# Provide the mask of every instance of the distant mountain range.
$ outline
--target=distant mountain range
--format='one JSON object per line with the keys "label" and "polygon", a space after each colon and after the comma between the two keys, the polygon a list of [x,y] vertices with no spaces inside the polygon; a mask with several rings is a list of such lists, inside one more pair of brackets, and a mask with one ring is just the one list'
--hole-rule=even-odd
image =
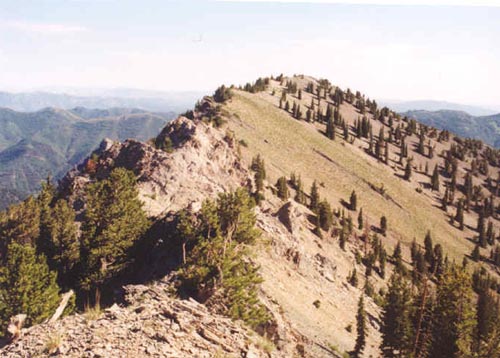
{"label": "distant mountain range", "polygon": [[0,107],[8,108],[19,111],[36,111],[48,107],[52,107],[66,109],[71,109],[76,107],[99,108],[110,108],[114,107],[127,108],[138,108],[149,111],[160,112],[166,112],[171,111],[178,112],[182,112],[192,107],[196,101],[203,95],[199,92],[165,92],[130,89],[100,90],[101,89],[78,90],[67,88],[64,93],[47,91],[27,92],[16,93],[6,92],[0,92]]}
{"label": "distant mountain range", "polygon": [[156,135],[163,126],[171,119],[175,117],[175,112],[154,113],[138,109],[123,108],[99,109],[90,109],[82,107],[77,107],[70,110],[47,108],[34,112],[20,112],[0,107],[0,208],[24,198],[38,189],[41,182],[50,174],[57,179],[74,165],[78,163],[97,147],[104,138],[119,140],[130,138],[146,140]]}
{"label": "distant mountain range", "polygon": [[424,110],[414,110],[402,113],[402,114],[415,119],[427,125],[442,129],[448,130],[460,136],[480,139],[487,143],[500,149],[500,113],[494,115],[484,116],[474,116],[463,111],[449,110],[428,111]]}
{"label": "distant mountain range", "polygon": [[486,108],[478,106],[467,105],[443,101],[423,100],[408,101],[386,100],[381,100],[377,102],[383,106],[386,106],[397,112],[403,112],[420,110],[431,111],[435,111],[446,110],[466,112],[473,116],[489,116],[500,112],[500,108]]}

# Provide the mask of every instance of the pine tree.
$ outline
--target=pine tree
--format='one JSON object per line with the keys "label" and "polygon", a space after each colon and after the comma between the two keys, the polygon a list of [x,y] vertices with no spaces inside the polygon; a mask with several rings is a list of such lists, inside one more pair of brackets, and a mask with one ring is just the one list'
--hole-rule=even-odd
{"label": "pine tree", "polygon": [[11,242],[15,242],[24,245],[36,246],[40,233],[40,204],[32,197],[30,197],[19,204],[10,206],[6,212],[0,212],[0,259],[5,259],[7,252],[7,247]]}
{"label": "pine tree", "polygon": [[457,203],[457,207],[456,214],[454,218],[459,224],[459,226],[460,230],[464,230],[464,219],[463,204],[463,200],[459,200]]}
{"label": "pine tree", "polygon": [[317,212],[320,199],[319,194],[319,192],[316,181],[314,181],[311,187],[310,196],[310,208],[313,212]]}
{"label": "pine tree", "polygon": [[303,187],[302,182],[300,176],[299,177],[297,180],[295,199],[299,204],[305,205],[306,203],[306,196],[303,190]]}
{"label": "pine tree", "polygon": [[329,118],[327,123],[326,130],[326,136],[330,139],[334,140],[335,138],[335,125],[333,122],[332,118]]}
{"label": "pine tree", "polygon": [[259,153],[257,156],[252,159],[251,168],[255,173],[254,176],[256,190],[255,192],[255,196],[257,204],[264,198],[263,192],[264,188],[264,181],[266,178],[266,173],[264,160],[261,157]]}
{"label": "pine tree", "polygon": [[[496,342],[491,342],[495,340],[495,335],[498,335],[500,307],[498,302],[488,287],[479,288],[477,304],[477,316],[476,339],[475,346],[479,357],[498,357],[500,348],[498,344],[498,336]],[[492,343],[497,345],[496,351],[492,352],[490,347]]]}
{"label": "pine tree", "polygon": [[358,215],[358,229],[361,230],[363,229],[363,209],[361,208]]}
{"label": "pine tree", "polygon": [[289,194],[286,177],[280,177],[277,182],[276,187],[277,185],[277,196],[283,200],[287,200],[289,196]]}
{"label": "pine tree", "polygon": [[391,277],[388,290],[382,312],[381,327],[382,339],[381,348],[384,358],[407,357],[411,349],[411,322],[410,318],[411,300],[411,294],[409,286],[400,274],[394,273]]}
{"label": "pine tree", "polygon": [[404,269],[402,259],[402,250],[400,242],[398,241],[397,245],[395,247],[392,257],[393,259],[397,270],[401,270]]}
{"label": "pine tree", "polygon": [[427,231],[424,241],[425,254],[424,255],[425,261],[431,266],[432,266],[434,262],[433,247],[433,243],[430,231]]}
{"label": "pine tree", "polygon": [[483,211],[480,211],[478,218],[477,230],[479,234],[478,241],[480,246],[484,248],[487,246],[487,240],[485,230],[485,221]]}
{"label": "pine tree", "polygon": [[383,236],[386,236],[387,228],[387,220],[385,216],[382,216],[380,220],[380,229]]}
{"label": "pine tree", "polygon": [[366,313],[364,307],[364,297],[365,296],[361,295],[358,304],[358,309],[356,317],[357,327],[357,334],[356,341],[354,349],[354,353],[355,357],[360,357],[363,351],[366,344],[367,327],[366,324]]}
{"label": "pine tree", "polygon": [[138,198],[138,194],[135,177],[133,173],[123,168],[116,168],[111,173],[108,179],[102,180],[92,184],[86,188],[87,205],[82,226],[82,258],[84,262],[84,270],[80,284],[86,291],[97,288],[108,279],[120,272],[127,264],[129,260],[130,250],[134,244],[147,230],[149,223],[147,218],[142,209],[142,203]]}
{"label": "pine tree", "polygon": [[471,254],[471,257],[473,261],[478,262],[480,261],[480,246],[476,244]]}
{"label": "pine tree", "polygon": [[486,238],[489,245],[493,245],[494,244],[495,236],[493,230],[493,223],[490,221],[489,220],[486,232]]}
{"label": "pine tree", "polygon": [[77,279],[75,269],[80,260],[80,242],[78,238],[77,228],[75,224],[75,213],[65,200],[60,199],[51,211],[52,215],[52,219],[46,229],[50,238],[51,251],[52,255],[49,260],[58,272],[58,280],[62,287],[69,288]]}
{"label": "pine tree", "polygon": [[26,324],[29,325],[39,323],[52,315],[59,304],[59,288],[56,282],[56,273],[49,270],[45,257],[42,255],[37,255],[35,248],[28,244],[23,245],[16,242],[11,242],[7,248],[8,254],[4,260],[0,269],[0,325],[3,333],[9,320],[14,315],[22,313],[27,315]]}
{"label": "pine tree", "polygon": [[357,195],[355,191],[354,190],[351,192],[349,204],[349,209],[353,211],[356,211],[357,209]]}
{"label": "pine tree", "polygon": [[433,191],[439,191],[439,177],[438,166],[436,163],[436,165],[434,168],[434,170],[431,179],[431,187]]}
{"label": "pine tree", "polygon": [[184,225],[178,229],[180,236],[188,235],[195,238],[194,247],[189,253],[185,264],[180,273],[181,284],[180,288],[184,293],[188,293],[199,299],[216,295],[223,313],[235,319],[241,319],[253,327],[265,322],[268,318],[265,310],[259,301],[257,287],[263,281],[258,273],[258,268],[245,258],[249,253],[248,247],[255,242],[260,235],[260,231],[255,227],[256,219],[253,209],[253,201],[244,187],[233,192],[220,194],[216,202],[207,200],[203,204],[198,216],[192,220],[191,225]]}
{"label": "pine tree", "polygon": [[358,283],[357,271],[356,268],[354,268],[350,276],[349,275],[348,281],[353,287],[357,287]]}
{"label": "pine tree", "polygon": [[468,273],[454,266],[445,271],[441,277],[437,287],[436,300],[436,305],[434,310],[432,340],[429,358],[458,357],[468,357],[472,355],[472,344],[473,332],[475,324],[475,315],[473,301],[473,293],[471,287],[471,281]]}
{"label": "pine tree", "polygon": [[333,215],[331,207],[329,203],[325,200],[324,200],[319,203],[318,208],[319,224],[322,229],[326,231],[327,231],[331,228],[333,221]]}
{"label": "pine tree", "polygon": [[405,167],[404,179],[409,181],[411,179],[412,171],[411,161],[409,160],[408,160]]}

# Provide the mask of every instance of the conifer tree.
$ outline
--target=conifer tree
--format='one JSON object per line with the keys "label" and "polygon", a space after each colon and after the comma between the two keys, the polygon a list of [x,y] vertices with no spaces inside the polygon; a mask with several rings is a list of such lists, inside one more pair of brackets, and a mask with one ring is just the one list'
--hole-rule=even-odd
{"label": "conifer tree", "polygon": [[354,353],[355,357],[360,357],[363,351],[366,344],[367,327],[366,324],[366,314],[364,306],[364,297],[365,296],[361,295],[358,304],[358,309],[356,317],[357,327],[357,334],[356,341],[354,349]]}
{"label": "conifer tree", "polygon": [[480,245],[476,244],[471,254],[471,257],[473,261],[478,262],[480,261]]}
{"label": "conifer tree", "polygon": [[380,220],[380,229],[383,236],[386,236],[387,228],[387,218],[384,216],[382,216]]}
{"label": "conifer tree", "polygon": [[347,124],[348,123],[344,123],[343,128],[343,137],[346,142],[349,138],[349,128]]}
{"label": "conifer tree", "polygon": [[438,166],[436,163],[431,179],[431,187],[433,191],[439,191],[439,177]]}
{"label": "conifer tree", "polygon": [[318,208],[319,224],[322,229],[326,231],[327,231],[331,228],[333,221],[333,215],[330,204],[325,200],[324,200],[319,203]]}
{"label": "conifer tree", "polygon": [[357,271],[355,267],[354,268],[351,274],[348,279],[348,281],[353,287],[357,287],[358,283]]}
{"label": "conifer tree", "polygon": [[316,181],[314,181],[311,187],[310,196],[310,209],[314,212],[316,213],[318,209],[319,202],[320,200],[318,187]]}
{"label": "conifer tree", "polygon": [[326,130],[326,136],[330,139],[334,140],[335,138],[335,124],[334,124],[332,119],[330,118],[329,118],[327,123]]}
{"label": "conifer tree", "polygon": [[487,246],[487,241],[485,229],[485,221],[483,211],[481,210],[479,214],[478,219],[477,230],[479,234],[478,241],[480,246],[484,248]]}
{"label": "conifer tree", "polygon": [[27,315],[26,324],[30,325],[42,322],[53,314],[59,303],[59,288],[56,282],[56,273],[49,270],[45,257],[42,255],[37,255],[34,247],[28,244],[22,244],[15,242],[11,242],[7,248],[8,254],[4,259],[0,268],[0,327],[3,333],[10,318],[15,315],[23,313]]}
{"label": "conifer tree", "polygon": [[82,227],[82,255],[84,270],[80,284],[86,291],[97,288],[108,279],[120,272],[128,264],[130,257],[130,250],[134,244],[147,230],[149,223],[147,218],[142,209],[142,203],[138,198],[138,194],[134,173],[123,168],[115,168],[108,178],[89,185],[86,189],[87,206]]}
{"label": "conifer tree", "polygon": [[494,244],[495,236],[493,230],[493,223],[490,221],[489,220],[486,232],[486,238],[489,245],[493,245]]}
{"label": "conifer tree", "polygon": [[32,197],[30,197],[19,204],[10,206],[5,212],[0,212],[0,259],[4,259],[7,254],[7,247],[11,242],[15,242],[24,245],[28,244],[32,246],[37,246],[37,241],[40,235],[40,204]]}
{"label": "conifer tree", "polygon": [[278,180],[276,185],[277,189],[277,196],[283,200],[287,200],[289,196],[289,194],[286,177],[280,177]]}
{"label": "conifer tree", "polygon": [[430,231],[427,231],[427,233],[424,240],[424,244],[425,252],[424,257],[427,263],[432,266],[434,262],[433,245],[432,239]]}
{"label": "conifer tree", "polygon": [[398,273],[394,273],[391,277],[388,290],[383,308],[381,323],[382,342],[381,347],[384,358],[407,357],[411,349],[411,338],[412,334],[411,329],[410,311],[411,307],[411,293],[408,285],[402,276]]}
{"label": "conifer tree", "polygon": [[300,176],[299,177],[297,180],[295,199],[299,204],[305,205],[306,203],[306,196],[303,190],[303,187],[302,182]]}
{"label": "conifer tree", "polygon": [[471,287],[471,281],[468,273],[454,266],[445,271],[441,277],[437,287],[436,300],[436,305],[434,310],[432,340],[429,358],[458,357],[468,357],[472,355],[473,332],[475,324],[475,315],[473,301],[473,293]]}
{"label": "conifer tree", "polygon": [[361,208],[358,215],[358,229],[361,230],[363,229],[363,209]]}
{"label": "conifer tree", "polygon": [[255,242],[260,235],[260,231],[255,227],[256,219],[253,209],[253,201],[244,187],[233,192],[220,194],[216,202],[205,200],[199,214],[190,225],[184,225],[178,229],[180,236],[188,235],[195,238],[195,243],[180,274],[181,282],[181,289],[195,297],[207,299],[206,295],[217,295],[221,303],[221,310],[232,318],[241,319],[254,328],[268,319],[266,312],[259,301],[257,287],[263,281],[258,273],[258,268],[245,258],[249,254],[248,247]]}
{"label": "conifer tree", "polygon": [[456,214],[454,218],[459,224],[459,226],[460,230],[464,230],[464,219],[463,204],[463,200],[459,200],[457,203],[457,207]]}
{"label": "conifer tree", "polygon": [[354,190],[351,192],[349,204],[349,209],[353,211],[356,211],[357,207],[357,195],[355,191]]}
{"label": "conifer tree", "polygon": [[499,337],[498,336],[500,325],[499,321],[500,309],[498,301],[494,296],[489,287],[483,287],[478,290],[477,311],[477,320],[475,349],[476,353],[479,357],[498,357],[500,353]]}
{"label": "conifer tree", "polygon": [[58,270],[58,280],[63,288],[69,288],[77,279],[75,269],[80,261],[80,242],[78,237],[77,228],[75,224],[75,212],[68,204],[66,200],[60,198],[51,211],[52,219],[48,224],[46,228],[48,234],[50,238],[50,249],[51,255],[49,261],[52,262],[52,266]]}
{"label": "conifer tree", "polygon": [[397,245],[395,247],[392,257],[394,261],[396,268],[397,271],[402,270],[404,269],[402,259],[402,250],[400,242],[398,241]]}
{"label": "conifer tree", "polygon": [[411,177],[412,173],[412,169],[411,162],[412,161],[408,160],[405,167],[404,179],[409,181]]}
{"label": "conifer tree", "polygon": [[266,178],[266,173],[264,160],[261,157],[259,153],[257,156],[252,159],[251,168],[255,173],[254,177],[256,189],[255,196],[257,204],[263,199],[264,181]]}

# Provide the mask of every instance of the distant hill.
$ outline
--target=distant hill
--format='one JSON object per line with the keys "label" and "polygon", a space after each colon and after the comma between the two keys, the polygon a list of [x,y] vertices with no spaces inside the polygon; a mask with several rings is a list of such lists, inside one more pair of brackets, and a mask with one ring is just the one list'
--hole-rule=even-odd
{"label": "distant hill", "polygon": [[8,108],[19,111],[36,111],[48,107],[53,107],[65,109],[69,109],[77,107],[98,108],[110,108],[114,107],[127,108],[138,108],[149,111],[162,112],[174,111],[175,112],[182,112],[191,107],[193,102],[200,98],[201,94],[197,92],[156,92],[126,89],[103,91],[94,90],[85,92],[77,92],[69,90],[63,93],[44,91],[15,93],[7,92],[0,92],[0,107]]}
{"label": "distant hill", "polygon": [[433,111],[415,110],[402,113],[402,114],[415,119],[425,124],[441,129],[445,129],[453,132],[460,136],[480,139],[489,144],[499,148],[500,146],[500,114],[485,116],[473,116],[463,111],[445,110]]}
{"label": "distant hill", "polygon": [[18,112],[10,109],[0,108],[0,208],[4,208],[8,204],[22,199],[39,188],[40,182],[50,174],[57,179],[74,165],[82,160],[105,138],[121,140],[131,138],[146,140],[154,136],[167,122],[175,116],[174,112],[157,114],[137,109],[127,109],[115,108],[102,110],[78,107],[70,110],[47,108],[34,112]]}
{"label": "distant hill", "polygon": [[455,103],[443,101],[424,100],[406,101],[389,101],[391,100],[384,101],[382,100],[378,102],[383,106],[386,106],[397,112],[403,112],[420,110],[429,111],[433,111],[446,110],[467,112],[469,114],[475,116],[486,116],[495,114],[499,111],[493,109]]}

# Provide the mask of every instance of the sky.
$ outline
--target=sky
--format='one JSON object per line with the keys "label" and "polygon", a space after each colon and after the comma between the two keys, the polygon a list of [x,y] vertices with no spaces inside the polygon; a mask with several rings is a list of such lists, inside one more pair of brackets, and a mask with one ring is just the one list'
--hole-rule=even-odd
{"label": "sky", "polygon": [[[0,90],[21,91],[45,88],[135,88],[165,91],[211,91],[220,84],[240,84],[273,74],[305,74],[328,79],[334,84],[363,92],[371,98],[409,100],[430,99],[500,107],[500,1],[492,0],[442,0],[425,2],[439,5],[415,5],[418,1],[352,1],[348,4],[322,0],[312,2],[286,1],[175,1],[83,0],[63,1],[55,0],[17,1],[0,0]],[[471,3],[490,6],[466,6]]]}

